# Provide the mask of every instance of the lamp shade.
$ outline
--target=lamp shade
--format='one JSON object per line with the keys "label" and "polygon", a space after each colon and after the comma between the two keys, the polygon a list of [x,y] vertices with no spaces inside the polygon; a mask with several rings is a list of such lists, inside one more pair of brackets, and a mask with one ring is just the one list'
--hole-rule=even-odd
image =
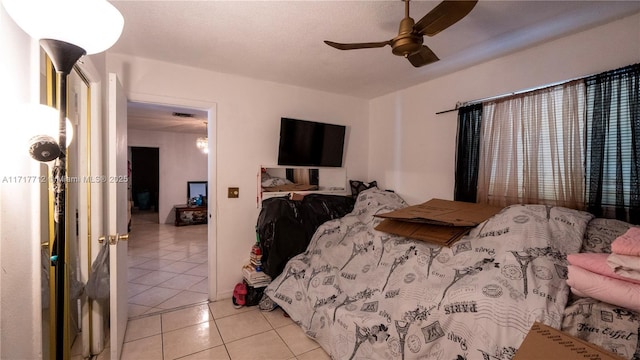
{"label": "lamp shade", "polygon": [[[26,136],[30,138],[34,136],[45,135],[50,137],[58,141],[59,133],[59,111],[52,107],[42,104],[23,104],[20,106],[16,107],[21,112],[13,118],[18,119],[22,122],[29,125],[25,128],[26,132]],[[66,117],[66,147],[68,147],[73,140],[74,132],[73,133],[74,128],[70,120]]]}
{"label": "lamp shade", "polygon": [[105,51],[113,45],[121,35],[124,24],[124,18],[116,8],[106,0],[2,0],[6,11],[16,23],[29,35],[35,39],[50,39],[63,41],[78,46],[85,50],[87,54],[93,54]]}

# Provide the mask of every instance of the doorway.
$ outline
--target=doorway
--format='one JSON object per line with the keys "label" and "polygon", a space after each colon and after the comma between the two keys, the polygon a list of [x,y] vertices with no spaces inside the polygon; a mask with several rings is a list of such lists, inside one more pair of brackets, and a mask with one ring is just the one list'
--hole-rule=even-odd
{"label": "doorway", "polygon": [[147,221],[159,223],[158,210],[160,188],[159,183],[159,148],[149,147],[130,147],[130,163],[131,181],[130,198],[133,202],[132,214],[135,212],[137,216],[142,217]]}
{"label": "doorway", "polygon": [[[198,138],[208,136],[206,124],[210,116],[209,111],[154,103],[132,101],[128,105],[129,143],[131,166],[131,198],[133,202],[129,248],[129,320],[174,310],[181,307],[208,301],[213,294],[210,255],[213,251],[211,240],[211,215],[207,224],[198,224],[176,227],[174,206],[187,203],[187,185],[189,181],[210,181],[209,155],[198,149],[196,145]],[[209,202],[211,214],[215,204],[214,200]],[[155,217],[149,222],[150,213]]]}

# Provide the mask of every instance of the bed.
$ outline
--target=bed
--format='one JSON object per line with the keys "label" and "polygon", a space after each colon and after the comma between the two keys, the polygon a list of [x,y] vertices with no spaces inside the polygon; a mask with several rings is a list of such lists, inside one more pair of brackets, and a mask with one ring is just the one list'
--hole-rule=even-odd
{"label": "bed", "polygon": [[583,251],[606,251],[607,241],[623,231],[624,224],[613,222],[613,229],[587,212],[541,205],[512,205],[476,227],[464,238],[448,248],[373,230],[380,219],[373,215],[408,206],[397,194],[372,188],[359,194],[352,212],[341,218],[326,222],[317,229],[306,251],[292,258],[281,273],[266,289],[261,307],[264,311],[278,305],[334,359],[511,359],[535,320],[597,344],[630,359],[638,359],[638,332],[640,317],[637,313],[600,302],[571,295],[567,283],[567,254]]}

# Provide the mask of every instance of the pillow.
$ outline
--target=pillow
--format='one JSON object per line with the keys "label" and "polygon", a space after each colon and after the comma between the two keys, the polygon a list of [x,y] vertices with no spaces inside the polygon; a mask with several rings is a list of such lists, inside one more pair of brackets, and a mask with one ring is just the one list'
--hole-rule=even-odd
{"label": "pillow", "polygon": [[350,180],[350,185],[352,197],[355,199],[357,198],[359,193],[365,190],[373,188],[377,188],[377,182],[375,181],[369,182],[365,182],[354,180]]}

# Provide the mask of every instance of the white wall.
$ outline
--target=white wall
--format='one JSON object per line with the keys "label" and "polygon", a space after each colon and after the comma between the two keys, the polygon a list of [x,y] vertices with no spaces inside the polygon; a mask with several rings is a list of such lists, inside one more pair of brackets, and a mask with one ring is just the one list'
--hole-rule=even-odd
{"label": "white wall", "polygon": [[42,342],[40,282],[40,251],[39,182],[26,179],[38,179],[40,164],[30,158],[28,154],[27,139],[32,122],[21,113],[11,112],[12,106],[33,102],[37,104],[39,100],[39,47],[24,34],[7,15],[3,7],[0,7],[0,52],[5,55],[0,56],[0,108],[4,110],[0,127],[0,153],[4,154],[0,166],[0,359],[38,359],[42,357]]}
{"label": "white wall", "polygon": [[[217,278],[217,297],[230,296],[234,285],[241,280],[241,264],[248,259],[251,244],[255,241],[255,228],[258,212],[256,200],[257,195],[256,184],[259,165],[276,165],[280,118],[284,116],[309,120],[347,125],[345,163],[348,178],[365,179],[367,174],[368,120],[368,102],[360,99],[219,73],[118,54],[107,54],[107,70],[118,74],[130,99],[153,97],[184,99],[217,105],[216,151],[217,155],[217,188],[215,192],[217,199],[217,269],[212,270]],[[239,187],[239,198],[230,200],[227,196],[227,187]]]}
{"label": "white wall", "polygon": [[418,204],[433,198],[452,199],[454,186],[455,152],[457,124],[457,111],[436,116],[435,112],[452,109],[456,103],[500,95],[601,72],[640,62],[640,13],[597,28],[572,35],[491,61],[406,89],[374,99],[370,102],[369,151],[368,156],[369,180],[377,180],[380,187],[394,189],[411,204]]}
{"label": "white wall", "polygon": [[[128,147],[146,147],[159,148],[159,195],[158,204],[159,222],[164,223],[173,223],[175,219],[173,209],[174,205],[187,203],[187,181],[207,181],[207,155],[196,148],[196,140],[200,135],[193,134],[155,131],[128,130]],[[134,168],[132,176],[137,175]]]}

